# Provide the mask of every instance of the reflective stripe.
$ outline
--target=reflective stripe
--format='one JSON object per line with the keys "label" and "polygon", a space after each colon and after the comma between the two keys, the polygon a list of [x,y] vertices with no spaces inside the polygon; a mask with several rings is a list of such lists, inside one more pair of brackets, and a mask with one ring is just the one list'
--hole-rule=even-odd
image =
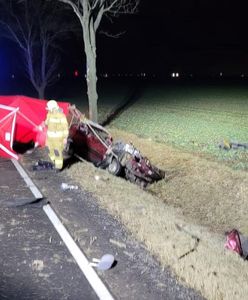
{"label": "reflective stripe", "polygon": [[50,137],[63,137],[64,135],[64,133],[60,131],[60,132],[47,131],[47,136]]}
{"label": "reflective stripe", "polygon": [[67,120],[64,118],[59,119],[57,118],[50,117],[49,120],[49,122],[54,123],[58,123],[56,124],[61,123],[67,124]]}

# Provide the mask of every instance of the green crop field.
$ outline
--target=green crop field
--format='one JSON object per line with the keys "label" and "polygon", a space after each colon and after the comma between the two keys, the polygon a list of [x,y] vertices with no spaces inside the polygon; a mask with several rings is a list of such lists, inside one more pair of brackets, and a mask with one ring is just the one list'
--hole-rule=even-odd
{"label": "green crop field", "polygon": [[[99,84],[98,94],[99,94],[98,106],[99,112],[99,122],[102,122],[109,113],[120,104],[133,98],[134,101],[111,122],[110,126],[118,128],[155,141],[172,145],[183,150],[207,155],[219,160],[231,164],[233,168],[240,169],[248,169],[248,150],[233,150],[227,151],[219,148],[219,144],[224,140],[238,142],[248,143],[248,85],[242,84],[227,83],[201,84],[188,84],[179,82],[176,84],[157,84],[144,81],[131,83],[112,82],[108,81]],[[77,91],[72,95],[71,91],[68,97],[62,98],[77,105],[79,109],[88,115],[87,94],[82,92],[81,88],[81,97]],[[137,94],[134,87],[136,83],[137,83]]]}
{"label": "green crop field", "polygon": [[241,169],[248,169],[248,150],[220,150],[218,145],[224,140],[244,142],[248,143],[248,87],[244,86],[230,85],[183,85],[149,85],[143,89],[137,101],[114,120],[110,125],[120,129],[132,132],[140,136],[147,137],[159,142],[171,144],[184,150],[194,152],[207,154],[218,159],[232,163],[234,168]]}

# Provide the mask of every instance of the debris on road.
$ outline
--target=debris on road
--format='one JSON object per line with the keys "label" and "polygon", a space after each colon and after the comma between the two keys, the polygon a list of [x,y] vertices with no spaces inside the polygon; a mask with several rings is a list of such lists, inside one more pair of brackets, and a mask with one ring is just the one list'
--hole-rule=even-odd
{"label": "debris on road", "polygon": [[63,183],[61,184],[61,188],[63,191],[70,190],[77,190],[78,188],[78,186],[77,185],[73,185],[65,183]]}
{"label": "debris on road", "polygon": [[48,161],[44,161],[40,160],[38,162],[37,161],[33,167],[33,171],[38,171],[49,170],[53,170],[54,168],[54,164]]}
{"label": "debris on road", "polygon": [[89,265],[95,267],[100,270],[104,271],[105,270],[109,270],[114,264],[116,262],[114,256],[110,254],[106,254],[102,256],[101,259],[92,258],[92,262],[88,263],[91,264]]}
{"label": "debris on road", "polygon": [[120,248],[122,248],[126,249],[127,247],[125,243],[112,239],[110,239],[109,242],[116,246]]}

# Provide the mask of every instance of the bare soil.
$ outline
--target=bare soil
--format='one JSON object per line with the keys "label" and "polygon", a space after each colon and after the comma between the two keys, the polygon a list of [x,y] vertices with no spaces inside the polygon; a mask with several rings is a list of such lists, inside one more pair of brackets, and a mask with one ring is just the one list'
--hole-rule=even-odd
{"label": "bare soil", "polygon": [[208,299],[247,299],[248,291],[248,273],[247,262],[234,253],[224,249],[225,232],[233,228],[240,230],[244,235],[248,235],[248,222],[247,215],[248,201],[247,197],[248,185],[248,173],[240,171],[236,171],[227,166],[207,157],[194,156],[190,153],[182,152],[167,145],[157,143],[150,139],[145,139],[112,128],[111,133],[115,139],[121,139],[128,142],[132,141],[137,148],[150,159],[153,164],[166,171],[166,178],[158,183],[151,185],[145,192],[135,185],[110,175],[106,171],[97,169],[92,165],[85,162],[78,163],[65,171],[77,182],[96,195],[99,203],[113,215],[120,219],[133,234],[137,238],[144,243],[149,251],[158,258],[162,266],[169,265],[178,277],[188,285],[198,290]]}

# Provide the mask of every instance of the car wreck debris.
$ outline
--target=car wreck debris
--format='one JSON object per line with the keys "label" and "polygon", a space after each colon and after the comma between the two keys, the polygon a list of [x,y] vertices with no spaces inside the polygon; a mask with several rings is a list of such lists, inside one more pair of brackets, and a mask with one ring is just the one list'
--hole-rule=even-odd
{"label": "car wreck debris", "polygon": [[219,148],[225,150],[239,150],[237,149],[243,150],[247,150],[248,148],[248,143],[244,143],[237,141],[230,141],[224,140],[220,143],[219,144]]}
{"label": "car wreck debris", "polygon": [[77,185],[73,185],[65,183],[63,183],[61,184],[61,188],[63,191],[70,190],[77,190],[78,188],[78,186]]}
{"label": "car wreck debris", "polygon": [[73,111],[72,113],[74,121],[72,117],[72,123],[70,126],[68,142],[66,149],[67,154],[71,156],[75,155],[94,163],[95,166],[106,170],[113,175],[123,177],[131,182],[140,185],[143,189],[149,184],[162,179],[165,177],[165,172],[152,165],[150,161],[145,157],[141,153],[132,143],[126,143],[119,141],[114,142],[112,137],[107,130],[100,125],[84,118],[78,117],[78,111],[76,115]]}
{"label": "car wreck debris", "polygon": [[163,171],[159,169],[152,165],[148,159],[142,155],[138,149],[133,146],[133,144],[126,144],[120,141],[112,144],[112,151],[115,155],[115,156],[110,152],[110,158],[108,158],[111,162],[108,167],[109,172],[115,174],[116,172],[120,174],[124,171],[124,177],[131,182],[135,183],[139,185],[144,188],[149,184],[164,178],[165,175]]}
{"label": "car wreck debris", "polygon": [[90,266],[95,267],[100,270],[102,270],[102,271],[111,269],[116,261],[115,260],[114,256],[111,254],[106,254],[102,256],[101,259],[92,258],[92,262],[89,263]]}
{"label": "car wreck debris", "polygon": [[53,170],[54,168],[54,164],[48,161],[44,161],[40,160],[38,162],[37,161],[33,167],[33,171],[38,171],[49,170]]}
{"label": "car wreck debris", "polygon": [[241,244],[240,235],[238,231],[239,230],[234,229],[227,233],[226,238],[225,248],[235,252],[239,254],[241,256],[243,256],[243,250]]}
{"label": "car wreck debris", "polygon": [[226,233],[226,239],[225,248],[237,253],[240,256],[245,260],[247,260],[248,258],[248,237],[239,232],[237,229],[234,229],[229,232]]}

